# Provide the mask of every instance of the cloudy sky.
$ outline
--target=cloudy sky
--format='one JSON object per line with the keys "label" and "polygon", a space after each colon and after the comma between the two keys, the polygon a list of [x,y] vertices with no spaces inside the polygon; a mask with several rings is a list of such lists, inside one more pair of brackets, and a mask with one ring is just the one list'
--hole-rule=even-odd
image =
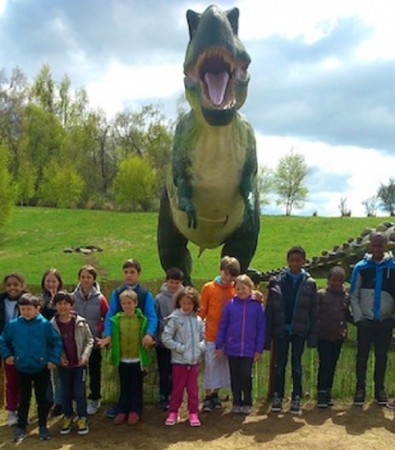
{"label": "cloudy sky", "polygon": [[[340,199],[345,198],[353,216],[365,216],[365,210],[361,202],[375,194],[381,182],[387,184],[395,169],[395,17],[392,0],[270,0],[225,1],[216,3],[225,9],[236,6],[240,9],[239,34],[251,57],[249,96],[241,111],[248,117],[256,132],[259,163],[275,168],[279,159],[291,150],[304,155],[310,168],[307,184],[309,195],[304,208],[293,213],[311,215],[314,211],[323,216],[338,216]],[[188,8],[202,13],[210,3],[168,0],[0,0],[0,66],[9,74],[16,65],[32,80],[44,63],[50,64],[55,79],[59,81],[66,72],[75,87],[86,87],[92,107],[100,107],[110,115],[125,108],[136,109],[147,103],[160,103],[167,114],[174,115],[177,101],[183,91],[182,66],[188,35],[185,13]],[[284,213],[272,205],[266,213]]]}

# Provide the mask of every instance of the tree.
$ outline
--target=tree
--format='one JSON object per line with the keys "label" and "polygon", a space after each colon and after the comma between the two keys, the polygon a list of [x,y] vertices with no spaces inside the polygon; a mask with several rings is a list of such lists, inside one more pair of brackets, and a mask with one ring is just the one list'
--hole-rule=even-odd
{"label": "tree", "polygon": [[366,199],[362,201],[362,204],[365,208],[365,210],[367,217],[375,217],[378,207],[378,196],[373,196],[371,197]]}
{"label": "tree", "polygon": [[8,162],[9,156],[8,151],[5,145],[0,144],[0,206],[1,204],[0,213],[0,226],[3,226],[9,217],[11,213],[14,202],[14,186],[12,182],[12,179],[8,170]]}
{"label": "tree", "polygon": [[263,209],[263,207],[269,205],[270,203],[269,193],[273,190],[273,172],[268,166],[264,165],[260,165],[258,168],[257,179],[257,187],[259,196],[259,200],[260,208]]}
{"label": "tree", "polygon": [[339,209],[341,214],[341,217],[350,217],[351,215],[351,211],[348,207],[347,202],[347,198],[343,197],[341,199],[340,197],[340,202],[338,206]]}
{"label": "tree", "polygon": [[380,207],[384,210],[389,212],[390,216],[395,216],[395,178],[390,178],[388,185],[381,184],[378,190],[377,195],[381,202]]}
{"label": "tree", "polygon": [[121,161],[117,175],[115,179],[114,186],[117,204],[124,208],[136,211],[140,209],[144,211],[149,211],[152,206],[154,198],[155,180],[155,174],[147,160],[135,155],[130,155]]}
{"label": "tree", "polygon": [[303,207],[306,198],[308,193],[308,189],[304,184],[305,179],[309,171],[303,155],[295,153],[292,150],[280,160],[275,171],[273,182],[274,189],[279,198],[276,202],[279,205],[285,205],[285,215],[287,216],[291,215],[293,207],[299,208]]}

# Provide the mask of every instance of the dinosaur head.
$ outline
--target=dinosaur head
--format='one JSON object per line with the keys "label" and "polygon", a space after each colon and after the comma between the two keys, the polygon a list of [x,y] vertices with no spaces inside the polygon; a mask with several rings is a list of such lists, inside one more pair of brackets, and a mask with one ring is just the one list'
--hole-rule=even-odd
{"label": "dinosaur head", "polygon": [[247,70],[250,62],[250,58],[238,36],[238,27],[239,11],[236,7],[225,12],[216,6],[209,6],[202,15],[191,10],[187,10],[187,18],[190,40],[188,44],[184,66],[186,96],[192,108],[197,114],[202,115],[206,122],[214,126],[228,125],[232,120],[235,113],[243,104],[246,97],[249,78]]}

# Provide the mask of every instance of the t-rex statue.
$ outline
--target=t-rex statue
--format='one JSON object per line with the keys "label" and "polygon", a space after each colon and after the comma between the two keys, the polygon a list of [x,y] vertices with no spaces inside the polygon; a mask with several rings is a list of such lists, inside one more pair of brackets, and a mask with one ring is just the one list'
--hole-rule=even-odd
{"label": "t-rex statue", "polygon": [[191,111],[180,119],[176,127],[171,165],[161,200],[158,224],[158,248],[160,260],[163,268],[177,267],[184,271],[186,285],[191,282],[192,258],[186,245],[191,240],[202,251],[222,245],[222,255],[234,256],[240,261],[242,271],[246,270],[256,250],[259,228],[259,211],[256,181],[257,163],[255,137],[252,127],[238,111],[246,99],[249,76],[247,70],[251,59],[238,36],[239,9],[235,8],[225,11],[216,6],[210,6],[201,15],[188,9],[187,16],[190,37],[184,63],[184,85],[187,99],[191,106]]}

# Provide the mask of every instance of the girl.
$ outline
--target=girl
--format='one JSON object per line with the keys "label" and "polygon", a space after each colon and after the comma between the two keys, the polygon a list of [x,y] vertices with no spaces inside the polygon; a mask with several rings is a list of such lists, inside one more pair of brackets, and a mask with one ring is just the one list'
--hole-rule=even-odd
{"label": "girl", "polygon": [[[59,271],[55,268],[49,268],[44,273],[41,282],[41,288],[42,292],[41,295],[42,307],[41,314],[49,321],[56,315],[56,309],[53,300],[54,296],[62,289],[63,285],[62,277]],[[61,385],[57,368],[51,371],[51,377],[47,394],[49,410],[53,404],[52,416],[58,416],[62,414],[61,399]]]}
{"label": "girl", "polygon": [[260,356],[264,347],[266,320],[262,303],[253,298],[253,291],[254,285],[251,279],[246,275],[239,275],[235,281],[235,297],[226,305],[222,315],[216,341],[216,351],[219,358],[223,352],[228,356],[231,380],[231,387],[233,398],[233,404],[232,413],[250,415],[252,403],[252,365]]}
{"label": "girl", "polygon": [[336,367],[343,343],[347,333],[347,321],[352,321],[350,310],[350,301],[349,294],[344,290],[345,270],[337,265],[329,270],[328,277],[328,285],[326,289],[322,289],[318,291],[318,337],[317,346],[319,358],[319,364],[317,384],[317,408],[325,408],[332,405],[331,392]]}
{"label": "girl", "polygon": [[104,321],[108,308],[108,304],[107,300],[100,290],[99,284],[96,282],[97,272],[93,266],[89,265],[84,265],[78,272],[79,283],[73,293],[75,302],[74,309],[81,316],[85,318],[95,339],[95,345],[89,359],[89,380],[90,393],[88,399],[88,404],[87,411],[89,415],[96,414],[101,405],[100,401],[101,395],[101,365],[102,359],[101,350],[96,341],[96,338],[101,338],[104,325]]}
{"label": "girl", "polygon": [[[12,273],[5,276],[3,280],[4,290],[6,291],[0,294],[0,334],[2,333],[7,323],[11,320],[19,316],[19,310],[17,304],[18,299],[26,292],[26,289],[24,277],[18,273]],[[17,378],[15,366],[4,362],[4,366],[6,381],[6,408],[8,411],[8,425],[12,426],[16,425],[18,420],[17,415],[18,399]]]}
{"label": "girl", "polygon": [[205,351],[205,346],[204,325],[202,319],[196,315],[199,308],[199,297],[197,291],[190,287],[180,289],[175,295],[174,302],[175,310],[167,317],[162,337],[162,342],[164,346],[171,350],[172,372],[172,391],[169,404],[169,414],[164,424],[170,426],[177,424],[179,419],[178,412],[182,401],[184,389],[186,389],[188,396],[189,424],[194,427],[201,425],[198,414],[198,381],[199,363]]}

